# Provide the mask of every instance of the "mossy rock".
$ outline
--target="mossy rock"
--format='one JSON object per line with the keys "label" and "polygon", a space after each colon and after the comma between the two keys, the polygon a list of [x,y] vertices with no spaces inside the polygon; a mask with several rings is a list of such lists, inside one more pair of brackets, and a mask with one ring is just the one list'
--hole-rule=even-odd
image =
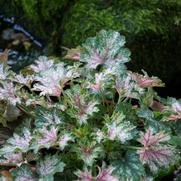
{"label": "mossy rock", "polygon": [[175,26],[179,26],[181,23],[181,14],[179,8],[181,8],[181,4],[179,0],[173,1],[161,1],[155,0],[151,1],[145,0],[141,1],[137,0],[129,0],[131,1],[123,0],[106,0],[108,1],[102,0],[96,1],[94,0],[88,3],[87,0],[77,0],[76,3],[72,3],[69,11],[64,13],[63,22],[62,20],[63,31],[62,44],[68,46],[75,46],[83,42],[84,39],[89,36],[94,36],[96,32],[102,29],[112,29],[118,31],[126,36],[129,41],[134,41],[135,36],[149,32],[154,33],[158,35],[163,35],[167,38],[168,33]]}
{"label": "mossy rock", "polygon": [[19,17],[19,23],[23,23],[29,30],[46,41],[50,53],[60,55],[62,51],[61,45],[70,48],[81,44],[87,37],[94,36],[100,29],[112,29],[117,31],[126,36],[127,41],[127,45],[132,51],[132,61],[129,65],[132,70],[136,71],[142,68],[146,70],[149,73],[160,77],[166,84],[168,88],[162,90],[162,95],[173,95],[178,97],[180,93],[179,85],[180,75],[180,65],[181,29],[181,0],[164,0],[166,1],[154,0],[151,1],[147,0],[94,0],[90,1],[84,0],[52,0],[51,3],[47,0],[11,0],[6,3],[4,12],[11,15],[13,14]]}

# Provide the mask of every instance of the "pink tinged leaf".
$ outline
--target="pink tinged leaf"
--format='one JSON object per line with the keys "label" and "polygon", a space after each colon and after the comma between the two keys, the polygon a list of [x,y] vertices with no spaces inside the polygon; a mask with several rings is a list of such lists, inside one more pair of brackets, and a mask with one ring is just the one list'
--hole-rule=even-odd
{"label": "pink tinged leaf", "polygon": [[98,65],[99,65],[104,63],[104,59],[101,57],[100,56],[98,52],[97,51],[96,49],[95,52],[91,55],[90,60],[87,65],[88,68],[91,68],[96,69]]}
{"label": "pink tinged leaf", "polygon": [[132,77],[134,81],[135,80],[139,86],[143,88],[152,87],[162,87],[164,86],[164,82],[163,84],[162,81],[156,77],[149,77],[145,75],[144,77],[143,75],[136,73],[132,73]]}
{"label": "pink tinged leaf", "polygon": [[8,154],[4,156],[7,160],[9,164],[10,163],[16,163],[17,164],[23,162],[23,157],[22,153],[12,153],[14,154],[10,153],[12,154]]}
{"label": "pink tinged leaf", "polygon": [[81,150],[81,154],[80,156],[82,160],[83,160],[86,165],[91,166],[95,160],[99,155],[102,151],[103,150],[99,147],[96,147],[91,145],[91,146],[88,147],[88,146],[81,147],[80,152]]}
{"label": "pink tinged leaf", "polygon": [[92,115],[93,112],[97,112],[98,110],[97,106],[96,108],[97,102],[92,102],[94,101],[90,102],[89,102],[85,109],[85,111],[88,115]]}
{"label": "pink tinged leaf", "polygon": [[16,140],[16,145],[20,145],[19,146],[24,148],[28,148],[32,137],[31,137],[29,133],[27,131],[27,134],[24,134],[24,137],[19,137],[17,134],[17,137],[15,135],[15,138],[17,138]]}
{"label": "pink tinged leaf", "polygon": [[148,87],[152,87],[154,84],[154,80],[150,79],[140,79],[142,80],[137,80],[138,85],[143,88]]}
{"label": "pink tinged leaf", "polygon": [[59,145],[61,150],[63,150],[65,147],[65,145],[66,147],[69,141],[73,141],[73,139],[71,135],[70,134],[66,134],[62,136],[59,141]]}
{"label": "pink tinged leaf", "polygon": [[162,112],[164,110],[165,106],[161,103],[157,101],[153,101],[151,105],[150,106],[154,111],[158,111]]}
{"label": "pink tinged leaf", "polygon": [[87,65],[88,68],[91,68],[96,69],[98,65],[100,65],[105,64],[107,67],[116,65],[117,61],[119,64],[119,62],[124,63],[129,60],[128,58],[130,53],[123,48],[122,49],[123,43],[124,41],[125,43],[124,37],[119,35],[118,33],[111,31],[107,31],[103,30],[102,32],[101,30],[97,37],[91,38],[86,42],[82,45],[85,50],[86,51],[81,54],[82,55],[80,59],[81,61],[89,63]]}
{"label": "pink tinged leaf", "polygon": [[107,124],[108,132],[108,137],[111,141],[112,140],[118,139],[119,140],[123,143],[127,141],[128,140],[132,139],[132,132],[134,128],[135,130],[135,126],[131,125],[129,121],[128,122],[124,123],[126,122],[118,122],[117,125],[114,121],[112,124]]}
{"label": "pink tinged leaf", "polygon": [[100,84],[91,84],[90,87],[91,90],[96,93],[100,91],[101,87]]}
{"label": "pink tinged leaf", "polygon": [[79,179],[82,179],[78,181],[94,181],[94,179],[91,173],[91,171],[90,173],[87,169],[84,171],[80,171],[79,169],[76,173],[75,171],[75,175],[77,175]]}
{"label": "pink tinged leaf", "polygon": [[181,120],[181,114],[178,114],[176,115],[173,114],[171,115],[167,118],[169,121],[174,121]]}
{"label": "pink tinged leaf", "polygon": [[33,81],[33,77],[29,76],[24,77],[22,74],[20,74],[16,76],[16,81],[21,84],[27,85]]}
{"label": "pink tinged leaf", "polygon": [[8,83],[4,83],[2,89],[0,86],[0,100],[5,100],[9,101],[12,105],[16,105],[16,104],[21,102],[19,96],[18,98],[15,94],[15,88],[12,82]]}
{"label": "pink tinged leaf", "polygon": [[112,176],[112,173],[114,169],[113,167],[110,167],[106,169],[102,169],[102,171],[100,167],[99,169],[99,173],[97,177],[96,176],[96,181],[119,181],[118,178],[117,178],[114,176]]}
{"label": "pink tinged leaf", "polygon": [[86,169],[83,171],[78,170],[78,171],[74,173],[79,177],[77,178],[81,179],[78,181],[119,181],[118,178],[117,178],[114,176],[112,176],[112,171],[113,173],[114,168],[110,166],[111,167],[105,168],[99,168],[98,166],[99,171],[98,175],[95,177],[92,176],[91,171],[89,171]]}
{"label": "pink tinged leaf", "polygon": [[78,113],[79,122],[80,124],[87,123],[87,120],[89,117],[90,116],[94,113],[98,111],[98,108],[96,106],[97,102],[90,102],[86,105],[87,104],[82,105],[82,106]]}
{"label": "pink tinged leaf", "polygon": [[28,129],[24,128],[23,133],[22,135],[17,135],[19,134],[14,133],[14,137],[10,138],[7,142],[13,146],[14,146],[14,150],[17,148],[23,150],[21,151],[25,151],[29,149],[30,142],[32,138],[30,131]]}
{"label": "pink tinged leaf", "polygon": [[102,73],[98,74],[99,73],[95,74],[95,83],[94,84],[90,84],[90,89],[94,92],[96,93],[100,91],[103,84],[104,81],[105,83],[105,76],[107,75]]}
{"label": "pink tinged leaf", "polygon": [[[47,94],[58,97],[61,95],[62,89],[60,86],[54,85],[48,90],[47,88],[47,90]],[[42,92],[41,91],[40,95],[45,95],[46,93]]]}
{"label": "pink tinged leaf", "polygon": [[42,176],[45,178],[47,176],[53,175],[52,176],[57,172],[63,172],[65,165],[60,159],[58,155],[46,155],[44,158],[39,160],[36,166],[37,173],[41,176]]}
{"label": "pink tinged leaf", "polygon": [[80,58],[80,53],[74,53],[76,54],[72,55],[72,59],[75,60],[79,60]]}
{"label": "pink tinged leaf", "polygon": [[166,148],[162,147],[160,148],[156,148],[148,150],[143,149],[138,152],[140,155],[140,159],[143,163],[147,163],[150,168],[154,171],[157,170],[158,165],[159,166],[165,166],[169,165],[170,162],[172,157],[173,157],[173,154],[172,149],[165,147]]}
{"label": "pink tinged leaf", "polygon": [[80,47],[75,48],[69,49],[68,50],[66,56],[65,55],[64,59],[76,60],[80,60],[80,54],[81,50]]}
{"label": "pink tinged leaf", "polygon": [[70,78],[71,77],[67,77],[65,68],[63,63],[60,63],[55,67],[43,72],[41,72],[40,76],[36,76],[34,80],[39,82],[35,84],[32,90],[34,90],[41,91],[40,95],[45,95],[60,96],[62,90],[66,83]]}
{"label": "pink tinged leaf", "polygon": [[151,130],[149,129],[148,129],[144,136],[140,139],[140,141],[143,145],[147,147],[150,146],[155,146],[160,144],[162,142],[167,141],[171,138],[169,136],[164,134],[164,133],[161,132],[154,135],[153,134]]}
{"label": "pink tinged leaf", "polygon": [[166,120],[172,121],[176,121],[181,119],[181,106],[180,102],[176,101],[173,103],[172,103],[170,112],[171,110],[172,112],[172,114],[166,118],[168,119]]}
{"label": "pink tinged leaf", "polygon": [[96,108],[97,102],[92,101],[87,103],[86,104],[84,100],[80,95],[76,95],[74,99],[75,106],[78,110],[77,115],[76,115],[79,120],[79,124],[82,124],[87,122],[88,117],[92,115],[93,113],[98,111],[98,110],[97,106]]}
{"label": "pink tinged leaf", "polygon": [[176,102],[172,104],[172,110],[175,112],[179,114],[180,112],[181,114],[181,105],[177,100]]}
{"label": "pink tinged leaf", "polygon": [[30,66],[34,72],[38,72],[36,73],[50,69],[53,65],[53,61],[51,60],[47,60],[49,59],[45,56],[41,56],[38,58],[39,59],[35,61],[35,65],[32,65]]}
{"label": "pink tinged leaf", "polygon": [[117,135],[117,131],[116,127],[112,127],[114,126],[108,128],[108,136],[110,140],[114,140],[115,139]]}
{"label": "pink tinged leaf", "polygon": [[43,145],[47,145],[45,144],[51,145],[55,144],[55,143],[57,140],[57,132],[58,132],[57,128],[53,127],[49,130],[45,129],[42,129],[41,134],[42,132],[42,137],[39,141],[38,139],[38,144]]}
{"label": "pink tinged leaf", "polygon": [[144,146],[138,152],[140,156],[140,160],[144,163],[148,163],[151,169],[156,170],[157,166],[157,165],[162,166],[168,165],[173,155],[173,148],[170,146],[164,146],[160,144],[163,142],[169,141],[170,137],[161,132],[154,135],[150,129],[147,130],[147,131],[142,137],[139,141]]}
{"label": "pink tinged leaf", "polygon": [[41,91],[40,95],[45,96],[43,95],[48,95],[55,96],[59,97],[61,93],[61,90],[58,86],[54,85],[50,87],[49,87],[46,85],[35,85],[33,90],[36,90]]}
{"label": "pink tinged leaf", "polygon": [[63,89],[57,86],[56,85],[52,91],[52,95],[58,97],[61,95],[62,90]]}

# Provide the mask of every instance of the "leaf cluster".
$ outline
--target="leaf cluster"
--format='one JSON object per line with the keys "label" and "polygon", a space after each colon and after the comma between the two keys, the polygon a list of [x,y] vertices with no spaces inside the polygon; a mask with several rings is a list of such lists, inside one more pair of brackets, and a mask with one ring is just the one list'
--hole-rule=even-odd
{"label": "leaf cluster", "polygon": [[[140,74],[127,70],[125,63],[130,61],[130,52],[125,46],[125,37],[112,30],[102,30],[94,37],[89,38],[78,48],[68,52],[64,62],[57,62],[45,56],[40,56],[33,65],[27,67],[18,74],[11,71],[8,66],[4,64],[0,64],[0,101],[1,105],[5,105],[5,110],[1,109],[1,121],[5,127],[12,121],[22,120],[21,124],[14,129],[14,134],[0,147],[0,166],[7,166],[9,169],[5,171],[15,180],[46,180],[50,181],[58,178],[65,181],[68,173],[69,180],[78,179],[84,181],[108,181],[127,180],[140,181],[153,177],[161,169],[175,164],[179,157],[179,145],[178,141],[180,138],[181,101],[173,98],[164,99],[158,96],[153,87],[160,87],[164,86],[161,80],[156,77],[149,77],[147,73]],[[3,169],[1,178],[6,177]]]}

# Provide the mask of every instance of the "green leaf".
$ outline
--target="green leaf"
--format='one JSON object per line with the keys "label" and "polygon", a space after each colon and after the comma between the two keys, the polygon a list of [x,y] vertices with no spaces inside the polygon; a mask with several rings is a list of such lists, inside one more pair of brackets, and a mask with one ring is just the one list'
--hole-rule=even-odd
{"label": "green leaf", "polygon": [[39,181],[54,181],[54,176],[52,175],[51,175],[44,177],[44,176],[39,179]]}
{"label": "green leaf", "polygon": [[176,146],[176,147],[181,148],[181,136],[171,136],[171,137],[169,141],[170,144]]}
{"label": "green leaf", "polygon": [[125,37],[120,35],[119,33],[111,30],[107,31],[103,30],[98,33],[96,37],[90,38],[89,37],[83,45],[83,47],[84,51],[82,52],[80,57],[80,61],[85,62],[87,62],[87,67],[95,70],[98,65],[106,64],[107,68],[108,67],[112,66],[118,62],[122,64],[129,61],[130,59],[130,52],[128,49],[124,48],[123,47],[125,43]]}
{"label": "green leaf", "polygon": [[152,119],[154,116],[153,112],[146,107],[142,107],[138,110],[137,114],[139,117],[144,118],[148,120]]}
{"label": "green leaf", "polygon": [[137,114],[140,118],[144,118],[145,120],[146,126],[147,128],[151,128],[155,133],[161,131],[165,130],[166,132],[170,132],[171,130],[169,126],[168,127],[167,123],[165,123],[160,120],[155,119],[155,117],[152,111],[146,107],[142,107],[137,111]]}
{"label": "green leaf", "polygon": [[46,156],[42,159],[40,159],[36,166],[37,172],[40,176],[40,177],[44,179],[48,177],[49,178],[51,178],[50,180],[52,179],[53,175],[58,172],[62,172],[64,170],[65,164],[62,162],[61,161],[58,155],[52,155],[54,156],[48,155]]}
{"label": "green leaf", "polygon": [[35,124],[37,128],[41,128],[52,124],[53,125],[57,125],[61,124],[63,120],[62,119],[58,113],[57,114],[56,110],[51,110],[51,112],[49,108],[49,110],[41,108],[40,110],[40,108],[36,110],[36,114],[37,116],[35,120]]}
{"label": "green leaf", "polygon": [[66,91],[66,100],[70,107],[67,111],[67,113],[71,116],[69,117],[75,118],[78,122],[78,124],[83,125],[81,124],[86,124],[88,119],[93,117],[95,113],[97,113],[99,110],[98,106],[99,102],[94,99],[96,98],[91,97],[89,93],[80,87],[78,86],[74,86],[72,90],[70,90]]}
{"label": "green leaf", "polygon": [[1,103],[0,108],[0,116],[1,114],[0,119],[0,124],[1,122],[4,127],[8,126],[7,125],[7,122],[11,122],[15,121],[18,117],[19,115],[20,117],[20,112],[18,108],[15,106],[11,104],[7,103],[6,105]]}
{"label": "green leaf", "polygon": [[22,167],[19,167],[12,171],[12,176],[13,174],[14,181],[38,181],[38,180],[35,176],[31,170],[31,169],[28,165],[24,164],[22,165],[20,166]]}
{"label": "green leaf", "polygon": [[181,126],[180,121],[175,122],[173,124],[173,121],[171,125],[173,130],[175,131],[176,135],[179,135],[177,136],[181,137]]}
{"label": "green leaf", "polygon": [[118,140],[122,142],[123,143],[134,138],[136,134],[136,128],[130,121],[126,120],[125,119],[125,115],[123,113],[119,112],[114,112],[112,116],[111,117],[107,116],[106,119],[106,120],[108,123],[106,124],[107,130],[108,139],[113,140]]}
{"label": "green leaf", "polygon": [[36,130],[36,134],[34,135],[31,148],[33,148],[35,153],[36,153],[42,148],[47,148],[47,149],[54,146],[55,145],[58,138],[58,128],[54,127],[56,126],[52,126],[48,129],[47,127],[43,127],[42,129],[38,129]]}
{"label": "green leaf", "polygon": [[0,150],[0,155],[2,155],[6,153],[11,153],[17,150],[21,150],[21,152],[26,152],[30,149],[29,145],[30,147],[30,142],[32,138],[31,135],[30,131],[26,128],[23,128],[22,133],[20,134],[15,133],[14,132],[13,137],[12,137],[7,140],[7,144],[3,146]]}
{"label": "green leaf", "polygon": [[181,175],[180,174],[177,176],[176,177],[174,180],[175,181],[181,181]]}
{"label": "green leaf", "polygon": [[120,177],[118,178],[122,181],[129,181],[127,180],[136,181],[140,181],[143,176],[145,175],[145,171],[143,166],[140,161],[138,155],[137,155],[133,153],[127,153],[125,157],[123,159],[115,161],[111,164],[115,167],[114,173]]}

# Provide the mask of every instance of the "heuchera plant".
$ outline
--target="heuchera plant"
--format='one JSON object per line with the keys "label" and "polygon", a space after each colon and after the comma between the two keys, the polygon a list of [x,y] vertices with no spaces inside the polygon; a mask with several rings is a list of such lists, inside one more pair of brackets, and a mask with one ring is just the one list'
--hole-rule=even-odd
{"label": "heuchera plant", "polygon": [[16,121],[21,122],[16,128],[13,135],[0,147],[0,155],[1,178],[10,178],[16,181],[24,180],[29,181],[43,180],[41,181],[66,180],[93,181],[140,181],[153,180],[157,172],[164,167],[168,167],[177,163],[180,156],[179,150],[181,135],[181,101],[173,98],[164,99],[158,96],[152,87],[160,87],[164,86],[161,80],[156,77],[149,77],[146,72],[140,74],[127,70],[125,63],[130,61],[130,51],[124,47],[125,43],[125,37],[114,31],[107,31],[103,30],[98,33],[96,37],[88,38],[82,46],[68,51],[63,61],[57,62],[41,55],[37,61],[32,65],[24,69],[18,74],[12,72],[8,66],[4,64],[0,64],[0,94],[1,114],[0,119],[3,126],[7,126],[9,121]]}

